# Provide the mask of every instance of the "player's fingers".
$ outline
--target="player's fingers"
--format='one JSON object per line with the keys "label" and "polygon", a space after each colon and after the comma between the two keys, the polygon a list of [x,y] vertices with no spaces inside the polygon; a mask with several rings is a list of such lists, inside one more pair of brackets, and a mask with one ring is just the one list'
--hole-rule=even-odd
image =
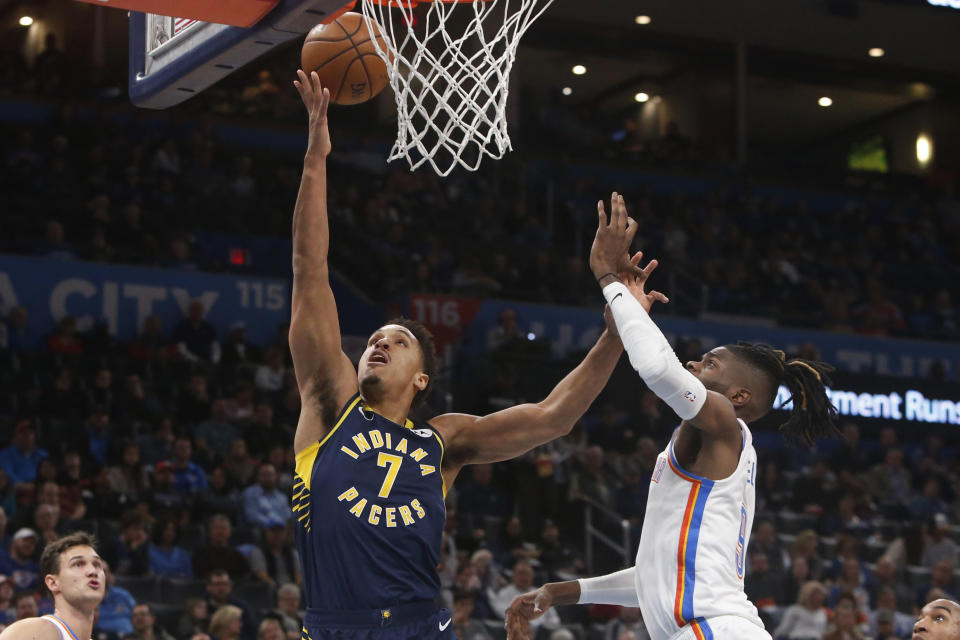
{"label": "player's fingers", "polygon": [[631,263],[635,266],[638,266],[639,263],[642,258],[643,254],[643,251],[637,251],[630,259]]}
{"label": "player's fingers", "polygon": [[322,90],[322,86],[319,77],[318,73],[316,71],[312,71],[310,75],[312,88],[315,94],[319,96]]}
{"label": "player's fingers", "polygon": [[626,217],[626,233],[627,247],[632,242],[635,235],[637,231],[639,226],[635,220],[630,217]]}
{"label": "player's fingers", "polygon": [[320,101],[319,110],[319,114],[321,118],[325,117],[328,107],[330,99],[330,93],[328,88],[324,87],[322,90],[322,97]]}
{"label": "player's fingers", "polygon": [[661,292],[657,291],[651,291],[648,295],[655,299],[655,300],[665,304],[669,302],[668,297]]}
{"label": "player's fingers", "polygon": [[604,227],[608,225],[608,221],[603,202],[602,200],[599,200],[597,205],[598,211],[598,229]]}
{"label": "player's fingers", "polygon": [[656,268],[658,267],[659,263],[657,259],[653,259],[643,268],[642,272],[644,273],[645,277],[649,277]]}
{"label": "player's fingers", "polygon": [[611,216],[610,223],[613,228],[618,230],[622,227],[621,212],[619,204],[618,194],[615,191],[611,193]]}

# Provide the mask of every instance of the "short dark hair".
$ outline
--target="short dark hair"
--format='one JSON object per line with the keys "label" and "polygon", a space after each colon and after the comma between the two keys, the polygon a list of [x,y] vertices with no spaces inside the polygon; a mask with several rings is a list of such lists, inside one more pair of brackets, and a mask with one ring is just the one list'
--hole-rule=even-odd
{"label": "short dark hair", "polygon": [[415,394],[411,408],[416,409],[423,405],[431,390],[433,384],[436,367],[436,353],[434,340],[432,334],[424,325],[417,321],[403,317],[396,317],[385,323],[402,326],[411,332],[417,340],[420,347],[423,363],[423,371],[429,378],[427,386]]}
{"label": "short dark hair", "polygon": [[232,581],[232,579],[228,571],[224,569],[217,568],[210,571],[207,577],[207,584],[212,583],[215,577],[221,576],[225,576]]}
{"label": "short dark hair", "polygon": [[45,581],[46,575],[57,575],[60,571],[60,555],[71,547],[80,546],[88,546],[97,551],[97,540],[93,535],[83,531],[77,531],[61,537],[46,545],[40,559],[40,576],[41,588],[44,593],[48,592]]}

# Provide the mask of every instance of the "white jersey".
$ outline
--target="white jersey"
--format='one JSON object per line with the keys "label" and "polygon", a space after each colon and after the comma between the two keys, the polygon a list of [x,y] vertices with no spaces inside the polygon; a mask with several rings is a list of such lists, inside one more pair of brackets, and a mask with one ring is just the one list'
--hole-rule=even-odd
{"label": "white jersey", "polygon": [[644,522],[636,560],[636,589],[644,621],[653,640],[667,640],[676,635],[689,636],[698,640],[714,640],[714,632],[707,619],[720,616],[738,616],[755,625],[762,634],[763,625],[755,607],[746,597],[743,584],[745,560],[755,509],[755,481],[757,458],[750,431],[744,422],[739,420],[742,431],[742,447],[738,467],[728,478],[715,481],[693,474],[681,468],[674,454],[672,441],[659,456],[651,480]]}

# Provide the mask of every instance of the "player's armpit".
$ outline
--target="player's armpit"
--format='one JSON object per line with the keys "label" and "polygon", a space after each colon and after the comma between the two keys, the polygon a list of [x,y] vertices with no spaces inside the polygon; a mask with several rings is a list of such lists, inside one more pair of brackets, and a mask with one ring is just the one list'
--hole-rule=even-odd
{"label": "player's armpit", "polygon": [[565,425],[556,422],[540,403],[518,405],[482,417],[466,414],[445,414],[431,420],[431,424],[439,430],[445,441],[445,461],[460,467],[465,465],[497,462],[517,457],[539,445],[569,433],[570,428],[561,428]]}

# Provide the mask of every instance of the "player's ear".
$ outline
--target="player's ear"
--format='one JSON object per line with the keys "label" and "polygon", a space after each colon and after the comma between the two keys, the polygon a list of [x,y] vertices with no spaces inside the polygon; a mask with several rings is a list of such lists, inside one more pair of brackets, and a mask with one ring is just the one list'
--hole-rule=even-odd
{"label": "player's ear", "polygon": [[737,408],[744,406],[750,401],[752,394],[748,388],[742,387],[734,387],[731,391],[729,398],[734,407]]}
{"label": "player's ear", "polygon": [[57,584],[57,578],[54,574],[49,574],[44,577],[44,581],[46,586],[51,593],[55,594],[57,592],[54,588]]}
{"label": "player's ear", "polygon": [[414,377],[414,385],[419,392],[425,390],[429,383],[429,376],[422,372],[418,372]]}

